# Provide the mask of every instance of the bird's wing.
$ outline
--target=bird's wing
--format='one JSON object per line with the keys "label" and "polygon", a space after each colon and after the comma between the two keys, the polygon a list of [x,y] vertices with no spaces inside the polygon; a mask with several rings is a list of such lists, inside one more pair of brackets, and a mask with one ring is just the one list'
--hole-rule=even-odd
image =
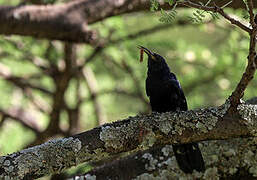
{"label": "bird's wing", "polygon": [[169,90],[170,95],[171,99],[172,104],[173,103],[176,103],[177,108],[179,108],[179,110],[187,111],[186,110],[188,109],[187,104],[187,102],[183,91],[180,85],[178,80],[176,79],[170,79],[168,80],[166,85]]}
{"label": "bird's wing", "polygon": [[146,82],[145,86],[146,84],[146,93],[149,98],[150,96],[150,86],[149,88],[150,81],[149,77],[147,77]]}

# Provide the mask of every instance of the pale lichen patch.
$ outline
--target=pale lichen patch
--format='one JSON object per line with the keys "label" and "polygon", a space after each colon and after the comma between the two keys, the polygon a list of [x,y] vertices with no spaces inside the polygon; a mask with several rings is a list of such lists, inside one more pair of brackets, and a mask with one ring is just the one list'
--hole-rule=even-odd
{"label": "pale lichen patch", "polygon": [[139,146],[140,149],[146,149],[148,147],[152,147],[156,141],[156,137],[154,132],[152,130],[148,130],[148,131],[147,135],[144,136],[142,141],[140,145]]}
{"label": "pale lichen patch", "polygon": [[5,160],[3,164],[4,166],[8,166],[12,163],[8,160]]}
{"label": "pale lichen patch", "polygon": [[153,157],[152,154],[148,153],[146,153],[141,157],[148,160],[149,162],[145,164],[145,169],[149,171],[155,170],[157,165],[158,165],[158,160]]}
{"label": "pale lichen patch", "polygon": [[[14,159],[12,161],[6,160],[4,162],[4,168],[7,173],[12,177],[17,177],[17,179],[21,179],[28,173],[33,172],[37,172],[39,168],[41,169],[40,174],[36,174],[39,176],[45,174],[49,174],[53,172],[57,173],[68,167],[72,165],[76,165],[73,160],[82,147],[79,139],[75,139],[71,137],[72,138],[68,138],[58,139],[52,140],[40,145],[23,150],[17,153],[14,153],[10,156]],[[15,168],[18,168],[18,171],[13,172]],[[17,173],[19,174],[14,174]]]}
{"label": "pale lichen patch", "polygon": [[86,174],[85,177],[86,180],[96,180],[96,176],[94,175]]}
{"label": "pale lichen patch", "polygon": [[102,148],[98,148],[94,150],[93,151],[89,150],[88,146],[86,146],[82,148],[82,152],[77,155],[79,156],[76,156],[76,162],[77,164],[88,161],[92,160],[97,161],[103,159],[107,157],[109,157],[109,153],[105,151],[106,150]]}
{"label": "pale lichen patch", "polygon": [[230,175],[232,175],[236,173],[238,169],[234,167],[235,168],[231,168],[230,166],[228,173],[229,172]]}
{"label": "pale lichen patch", "polygon": [[235,156],[236,154],[235,150],[233,149],[229,149],[229,150],[224,152],[223,154],[227,157]]}
{"label": "pale lichen patch", "polygon": [[154,132],[153,133],[151,125],[152,119],[151,121],[151,116],[136,116],[133,118],[129,117],[131,118],[126,119],[128,123],[126,124],[122,124],[118,126],[113,125],[115,126],[109,125],[101,127],[100,138],[104,143],[105,148],[120,152],[121,151],[125,149],[128,144],[131,144],[131,140],[135,142],[134,145],[139,147],[136,147],[140,149],[145,149],[150,147],[153,146],[156,141],[156,136]]}
{"label": "pale lichen patch", "polygon": [[200,122],[197,122],[196,127],[201,130],[201,131],[205,133],[208,132],[207,127],[205,126],[206,125]]}
{"label": "pale lichen patch", "polygon": [[227,99],[224,104],[223,104],[220,106],[212,108],[209,108],[211,111],[213,113],[220,117],[223,117],[227,112],[230,107],[231,106],[230,101],[231,100]]}
{"label": "pale lichen patch", "polygon": [[253,135],[257,136],[257,105],[253,105],[242,103],[237,108],[238,111],[240,115],[244,121],[241,122],[245,125]]}
{"label": "pale lichen patch", "polygon": [[174,112],[158,113],[154,112],[151,116],[153,117],[149,118],[154,122],[154,126],[159,128],[160,131],[167,135],[169,134],[176,135],[182,135],[184,130],[188,129],[189,130],[194,130],[197,132],[201,132],[206,133],[211,130],[215,127],[217,122],[218,122],[218,119],[224,115],[227,107],[227,105],[226,105],[215,108],[201,109],[200,109],[192,111],[193,110],[187,111],[178,111]]}
{"label": "pale lichen patch", "polygon": [[157,178],[155,177],[151,174],[147,173],[144,173],[140,175],[133,179],[134,180],[154,180]]}
{"label": "pale lichen patch", "polygon": [[100,133],[100,139],[105,143],[104,145],[107,149],[110,148],[117,150],[123,149],[126,143],[132,136],[133,138],[136,130],[136,126],[134,126],[132,122],[126,125],[122,125],[117,127],[111,126],[103,126]]}
{"label": "pale lichen patch", "polygon": [[253,177],[257,177],[257,167],[255,166],[253,166],[249,168],[249,173],[253,175]]}
{"label": "pale lichen patch", "polygon": [[106,148],[110,148],[119,149],[123,147],[123,142],[126,137],[125,133],[123,129],[125,129],[126,128],[119,127],[103,126],[101,130],[100,137],[100,138],[104,143],[105,141],[105,146]]}
{"label": "pale lichen patch", "polygon": [[215,167],[211,168],[206,169],[206,170],[203,177],[205,179],[207,179],[218,180],[219,178],[218,171],[219,170]]}
{"label": "pale lichen patch", "polygon": [[171,145],[167,145],[163,147],[161,151],[162,151],[163,155],[167,157],[167,156],[171,155],[169,154],[173,152],[173,149]]}
{"label": "pale lichen patch", "polygon": [[5,160],[6,158],[3,156],[1,156],[0,159],[0,164],[2,164]]}

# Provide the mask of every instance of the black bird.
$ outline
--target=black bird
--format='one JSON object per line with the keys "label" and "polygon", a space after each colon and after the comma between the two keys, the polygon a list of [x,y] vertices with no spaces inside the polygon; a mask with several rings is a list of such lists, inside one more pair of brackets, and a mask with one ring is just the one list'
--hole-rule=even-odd
{"label": "black bird", "polygon": [[[144,47],[140,46],[139,47],[141,50],[141,59],[144,51],[148,56],[148,69],[146,83],[146,91],[147,95],[150,99],[151,108],[153,112],[158,112],[160,113],[170,111],[175,111],[179,110],[186,111],[188,108],[186,99],[182,89],[179,82],[176,77],[174,73],[170,72],[170,70],[164,58],[158,54],[151,51]],[[173,145],[173,150],[178,164],[181,170],[182,170],[186,173],[191,173],[195,170],[200,171],[204,171],[205,167],[202,155],[197,143],[188,143],[190,144]],[[139,60],[142,61],[142,59]]]}

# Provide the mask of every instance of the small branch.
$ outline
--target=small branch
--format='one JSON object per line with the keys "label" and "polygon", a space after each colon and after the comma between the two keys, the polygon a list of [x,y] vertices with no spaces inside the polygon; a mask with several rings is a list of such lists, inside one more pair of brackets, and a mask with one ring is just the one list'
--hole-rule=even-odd
{"label": "small branch", "polygon": [[28,79],[30,78],[24,78],[12,75],[8,67],[2,64],[0,64],[0,76],[8,82],[9,82],[22,89],[30,88],[31,89],[37,90],[44,93],[48,95],[52,95],[52,92],[38,85],[33,84],[28,82]]}
{"label": "small branch", "polygon": [[[232,117],[227,115],[226,112],[230,105],[228,100],[227,103],[220,107],[208,108],[191,111],[170,113],[170,112],[161,114],[157,113],[149,115],[142,115],[133,117],[98,127],[80,134],[75,135],[68,138],[53,140],[41,145],[37,146],[15,153],[5,156],[0,157],[0,170],[1,168],[0,178],[5,176],[10,178],[15,177],[19,179],[33,179],[53,172],[58,173],[65,169],[83,162],[96,161],[107,158],[122,152],[128,152],[136,150],[143,150],[153,146],[187,143],[208,140],[228,139],[238,137],[249,137],[256,136],[257,124],[257,105],[242,104],[238,106],[240,117]],[[14,168],[9,172],[10,167],[23,167],[21,168]]]}
{"label": "small branch", "polygon": [[151,27],[147,29],[144,29],[135,33],[132,33],[127,35],[123,37],[118,38],[110,41],[109,44],[112,44],[121,43],[128,40],[132,40],[141,37],[151,34],[156,33],[154,32],[159,32],[163,30],[171,28],[175,26],[181,26],[188,25],[190,24],[189,21],[182,20],[178,20],[176,23],[172,24],[159,24],[155,26]]}
{"label": "small branch", "polygon": [[250,16],[250,23],[253,28],[257,25],[256,24],[254,20],[253,5],[253,1],[251,0],[247,0],[248,8],[248,12]]}
{"label": "small branch", "polygon": [[251,29],[246,26],[240,22],[241,21],[236,20],[228,15],[223,11],[224,10],[218,7],[216,7],[216,11],[222,16],[226,19],[232,24],[236,25],[237,26],[243,30],[249,33],[251,32]]}
{"label": "small branch", "polygon": [[103,47],[104,49],[103,44],[99,44],[90,55],[85,61],[83,65],[78,68],[81,68],[82,69],[86,64],[90,62],[99,54],[100,54],[101,51],[102,53]]}
{"label": "small branch", "polygon": [[39,134],[42,130],[37,123],[37,121],[34,116],[30,114],[32,112],[27,112],[23,109],[21,108],[17,108],[13,107],[7,110],[0,109],[0,114],[6,118],[10,118],[14,120],[15,120],[20,123],[25,127],[37,134]]}
{"label": "small branch", "polygon": [[99,103],[98,92],[97,81],[91,68],[87,67],[86,66],[83,70],[82,74],[84,79],[85,79],[90,95],[94,105],[95,113],[97,120],[97,125],[102,125],[106,123],[107,123],[107,118],[104,112],[104,110],[100,102]]}
{"label": "small branch", "polygon": [[[18,58],[19,62],[22,58],[22,60],[26,60],[33,64],[33,65],[41,70],[45,73],[47,74],[49,70],[49,66],[48,65],[45,61],[38,57],[35,57],[35,55],[29,51],[28,47],[25,46],[23,42],[15,40],[14,40],[10,37],[4,37],[4,40],[7,42],[18,51],[22,52],[23,55],[22,56],[24,57],[20,57]],[[9,56],[13,55],[9,53],[8,53]],[[13,58],[15,58],[14,56]]]}
{"label": "small branch", "polygon": [[250,41],[249,48],[248,63],[246,69],[242,77],[235,90],[233,91],[231,97],[230,95],[231,106],[228,111],[231,114],[235,113],[237,111],[237,107],[240,103],[240,99],[243,97],[244,93],[245,90],[250,82],[254,77],[257,65],[257,57],[255,48],[256,46],[256,39],[257,27],[256,27],[251,31],[250,36]]}
{"label": "small branch", "polygon": [[81,130],[80,121],[80,110],[83,100],[82,102],[81,91],[81,82],[79,77],[77,77],[76,80],[76,104],[74,108],[70,108],[66,103],[65,108],[68,114],[69,126],[68,133],[66,134],[71,135],[76,133]]}
{"label": "small branch", "polygon": [[45,101],[39,96],[36,96],[35,93],[34,95],[30,89],[27,89],[23,91],[29,99],[30,101],[40,112],[49,114],[50,113],[50,109],[51,109],[49,104]]}
{"label": "small branch", "polygon": [[52,135],[60,132],[59,121],[60,123],[60,115],[61,111],[64,107],[65,103],[65,93],[68,87],[73,74],[72,74],[75,62],[76,62],[76,45],[71,43],[66,42],[64,45],[64,50],[65,58],[64,56],[65,66],[63,71],[59,71],[57,76],[54,77],[54,81],[56,86],[56,89],[54,93],[53,100],[52,110],[50,114],[50,122],[46,130],[45,129],[45,134]]}
{"label": "small branch", "polygon": [[195,3],[188,0],[186,1],[180,2],[178,3],[189,7],[191,7],[196,8],[201,10],[210,11],[215,13],[217,12],[226,19],[232,24],[236,25],[237,26],[243,30],[249,33],[251,32],[251,29],[246,26],[239,21],[236,20],[225,13],[222,8],[221,8],[217,6],[212,7],[210,6],[205,6],[198,4]]}

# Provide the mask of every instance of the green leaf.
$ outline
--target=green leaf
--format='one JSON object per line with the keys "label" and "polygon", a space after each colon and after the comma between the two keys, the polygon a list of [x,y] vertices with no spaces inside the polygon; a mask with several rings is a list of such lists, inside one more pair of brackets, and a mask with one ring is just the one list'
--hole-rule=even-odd
{"label": "green leaf", "polygon": [[175,19],[177,12],[174,10],[172,10],[169,12],[166,11],[161,8],[161,12],[160,10],[161,14],[161,16],[159,20],[162,22],[166,23],[170,23]]}
{"label": "green leaf", "polygon": [[175,0],[167,0],[163,1],[170,4],[168,5],[173,5],[174,1]]}
{"label": "green leaf", "polygon": [[151,3],[150,10],[151,11],[157,11],[159,6],[159,4],[157,0],[150,0],[150,5]]}

